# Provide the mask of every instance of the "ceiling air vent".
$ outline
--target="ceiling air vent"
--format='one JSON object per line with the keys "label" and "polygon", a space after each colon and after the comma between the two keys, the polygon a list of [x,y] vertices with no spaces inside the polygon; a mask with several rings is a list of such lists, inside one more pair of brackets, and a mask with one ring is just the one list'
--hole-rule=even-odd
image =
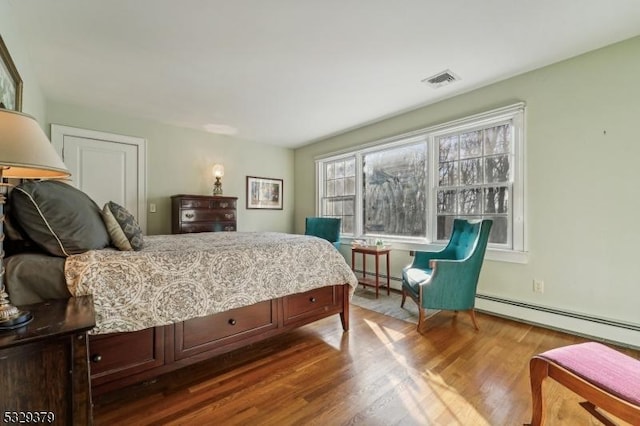
{"label": "ceiling air vent", "polygon": [[446,70],[435,75],[422,80],[422,82],[429,85],[434,88],[438,88],[456,81],[461,79],[450,70]]}

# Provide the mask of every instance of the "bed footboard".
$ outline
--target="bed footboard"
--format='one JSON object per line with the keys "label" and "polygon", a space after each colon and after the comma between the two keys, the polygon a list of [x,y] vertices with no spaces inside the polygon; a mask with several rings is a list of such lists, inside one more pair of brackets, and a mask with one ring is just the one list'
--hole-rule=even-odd
{"label": "bed footboard", "polygon": [[96,395],[150,379],[159,375],[263,340],[332,315],[339,314],[344,332],[349,330],[349,284],[318,288],[304,293],[295,294],[208,316],[165,326],[147,329],[135,332],[90,336],[89,347],[92,393]]}

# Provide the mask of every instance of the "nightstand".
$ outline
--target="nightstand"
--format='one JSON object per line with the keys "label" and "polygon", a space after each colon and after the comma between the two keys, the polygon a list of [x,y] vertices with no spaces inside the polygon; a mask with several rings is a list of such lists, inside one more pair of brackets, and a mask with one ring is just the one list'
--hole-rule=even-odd
{"label": "nightstand", "polygon": [[77,424],[88,425],[92,424],[92,407],[88,360],[87,332],[95,326],[95,316],[92,296],[84,296],[24,306],[20,309],[30,311],[34,318],[32,322],[18,329],[0,332],[0,424],[36,423],[41,424]]}

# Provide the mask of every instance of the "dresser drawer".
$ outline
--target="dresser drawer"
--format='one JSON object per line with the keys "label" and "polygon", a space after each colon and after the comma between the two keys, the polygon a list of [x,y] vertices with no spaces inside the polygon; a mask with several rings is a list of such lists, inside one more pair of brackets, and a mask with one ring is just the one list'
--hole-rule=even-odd
{"label": "dresser drawer", "polygon": [[235,211],[231,210],[211,209],[183,209],[181,212],[181,216],[180,218],[183,223],[188,222],[211,221],[231,221],[235,220]]}
{"label": "dresser drawer", "polygon": [[205,317],[193,319],[176,324],[176,336],[175,358],[179,360],[200,352],[204,352],[216,347],[246,338],[251,335],[263,333],[267,330],[277,328],[277,306],[276,302],[269,300],[245,307],[234,309]]}
{"label": "dresser drawer", "polygon": [[221,232],[236,231],[236,222],[196,222],[194,223],[185,223],[181,224],[180,229],[180,233],[187,233],[210,232]]}
{"label": "dresser drawer", "polygon": [[333,287],[325,287],[316,289],[306,292],[283,297],[284,324],[287,325],[293,322],[320,314],[339,308],[341,300],[335,286]]}
{"label": "dresser drawer", "polygon": [[182,199],[180,202],[181,207],[184,208],[209,208],[209,200],[205,199]]}
{"label": "dresser drawer", "polygon": [[92,384],[96,385],[162,365],[164,361],[164,336],[163,327],[156,327],[134,332],[90,336],[89,343],[89,359]]}
{"label": "dresser drawer", "polygon": [[181,208],[193,208],[216,209],[236,209],[236,201],[228,199],[210,199],[181,199]]}

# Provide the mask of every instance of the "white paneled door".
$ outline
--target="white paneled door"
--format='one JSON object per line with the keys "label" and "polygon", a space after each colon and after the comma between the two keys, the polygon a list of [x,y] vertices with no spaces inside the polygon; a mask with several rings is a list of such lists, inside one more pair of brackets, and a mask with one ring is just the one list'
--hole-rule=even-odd
{"label": "white paneled door", "polygon": [[51,141],[70,171],[73,184],[91,197],[101,209],[107,201],[113,201],[123,206],[135,216],[142,229],[146,234],[146,140],[141,138],[119,135],[51,124]]}

